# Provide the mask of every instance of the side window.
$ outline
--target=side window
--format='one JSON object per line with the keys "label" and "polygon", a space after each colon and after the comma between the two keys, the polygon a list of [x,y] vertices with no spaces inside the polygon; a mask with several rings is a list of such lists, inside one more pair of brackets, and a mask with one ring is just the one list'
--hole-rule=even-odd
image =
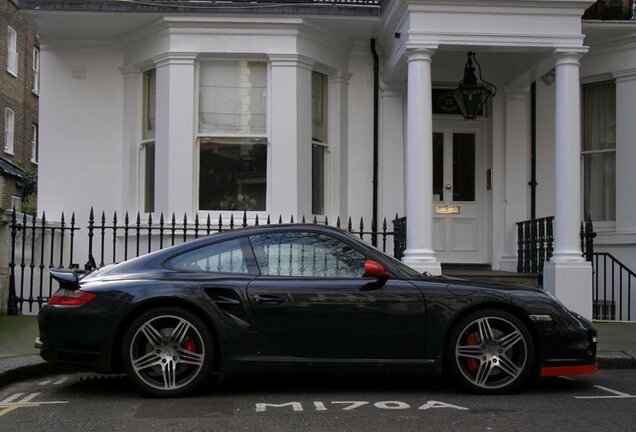
{"label": "side window", "polygon": [[243,253],[242,240],[236,239],[220,243],[214,244],[190,251],[169,260],[165,265],[169,268],[175,270],[194,272],[225,273],[233,273],[246,274],[251,273]]}
{"label": "side window", "polygon": [[303,232],[286,232],[249,236],[262,275],[275,276],[308,277],[339,278],[358,278],[364,275],[365,256],[347,244],[330,236]]}

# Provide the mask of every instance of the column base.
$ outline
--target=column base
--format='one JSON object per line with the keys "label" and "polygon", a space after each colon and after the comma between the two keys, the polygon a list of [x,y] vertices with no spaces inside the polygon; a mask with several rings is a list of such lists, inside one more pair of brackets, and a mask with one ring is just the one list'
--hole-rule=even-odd
{"label": "column base", "polygon": [[438,276],[441,275],[441,264],[437,259],[434,251],[418,249],[407,249],[404,253],[404,257],[402,258],[402,262],[417,271],[422,273],[427,272],[434,276]]}
{"label": "column base", "polygon": [[592,269],[591,264],[585,261],[571,262],[551,261],[545,263],[544,268],[543,285],[545,290],[552,294],[571,310],[580,314],[585,318],[592,319]]}

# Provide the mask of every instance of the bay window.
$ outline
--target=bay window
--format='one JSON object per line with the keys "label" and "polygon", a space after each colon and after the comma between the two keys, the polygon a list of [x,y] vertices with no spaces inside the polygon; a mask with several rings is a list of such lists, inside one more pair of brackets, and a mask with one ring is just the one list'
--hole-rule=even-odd
{"label": "bay window", "polygon": [[267,108],[267,66],[265,62],[241,60],[205,60],[200,63],[199,76],[199,110],[198,133],[199,155],[199,210],[233,210],[262,211],[266,209],[267,163],[267,145],[266,130]]}

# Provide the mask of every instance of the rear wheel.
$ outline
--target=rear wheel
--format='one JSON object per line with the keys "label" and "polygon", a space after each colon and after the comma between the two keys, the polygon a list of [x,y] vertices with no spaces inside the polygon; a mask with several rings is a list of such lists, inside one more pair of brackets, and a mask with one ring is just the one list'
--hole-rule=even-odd
{"label": "rear wheel", "polygon": [[189,393],[202,384],[211,375],[214,353],[212,336],[208,328],[196,314],[184,309],[172,307],[165,307],[151,310],[144,313],[131,324],[124,336],[122,354],[123,364],[127,374],[136,386],[150,395],[162,397],[176,397]]}
{"label": "rear wheel", "polygon": [[461,385],[469,390],[477,393],[492,394],[509,392],[515,389],[525,381],[533,366],[534,360],[534,346],[532,338],[525,324],[515,316],[505,311],[492,309],[475,312],[467,316],[456,325],[450,335],[446,353],[447,364],[455,380]]}

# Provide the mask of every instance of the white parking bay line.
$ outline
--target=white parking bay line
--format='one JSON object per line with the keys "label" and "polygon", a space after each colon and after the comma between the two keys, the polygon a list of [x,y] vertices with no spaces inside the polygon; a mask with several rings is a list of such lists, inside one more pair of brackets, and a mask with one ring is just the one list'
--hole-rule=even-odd
{"label": "white parking bay line", "polygon": [[62,378],[58,380],[53,383],[55,385],[59,385],[64,383],[67,379],[67,377],[62,377]]}
{"label": "white parking bay line", "polygon": [[1,401],[0,400],[0,405],[7,404],[8,404],[22,396],[25,393],[17,393],[15,394],[14,394]]}
{"label": "white parking bay line", "polygon": [[608,399],[631,398],[636,398],[636,395],[632,395],[615,390],[605,387],[598,385],[594,385],[593,387],[598,389],[612,394],[611,396],[607,395],[593,396],[576,396],[573,398],[580,399]]}
{"label": "white parking bay line", "polygon": [[41,386],[47,385],[51,383],[51,380],[46,380],[44,381],[43,381],[39,383],[37,384]]}

